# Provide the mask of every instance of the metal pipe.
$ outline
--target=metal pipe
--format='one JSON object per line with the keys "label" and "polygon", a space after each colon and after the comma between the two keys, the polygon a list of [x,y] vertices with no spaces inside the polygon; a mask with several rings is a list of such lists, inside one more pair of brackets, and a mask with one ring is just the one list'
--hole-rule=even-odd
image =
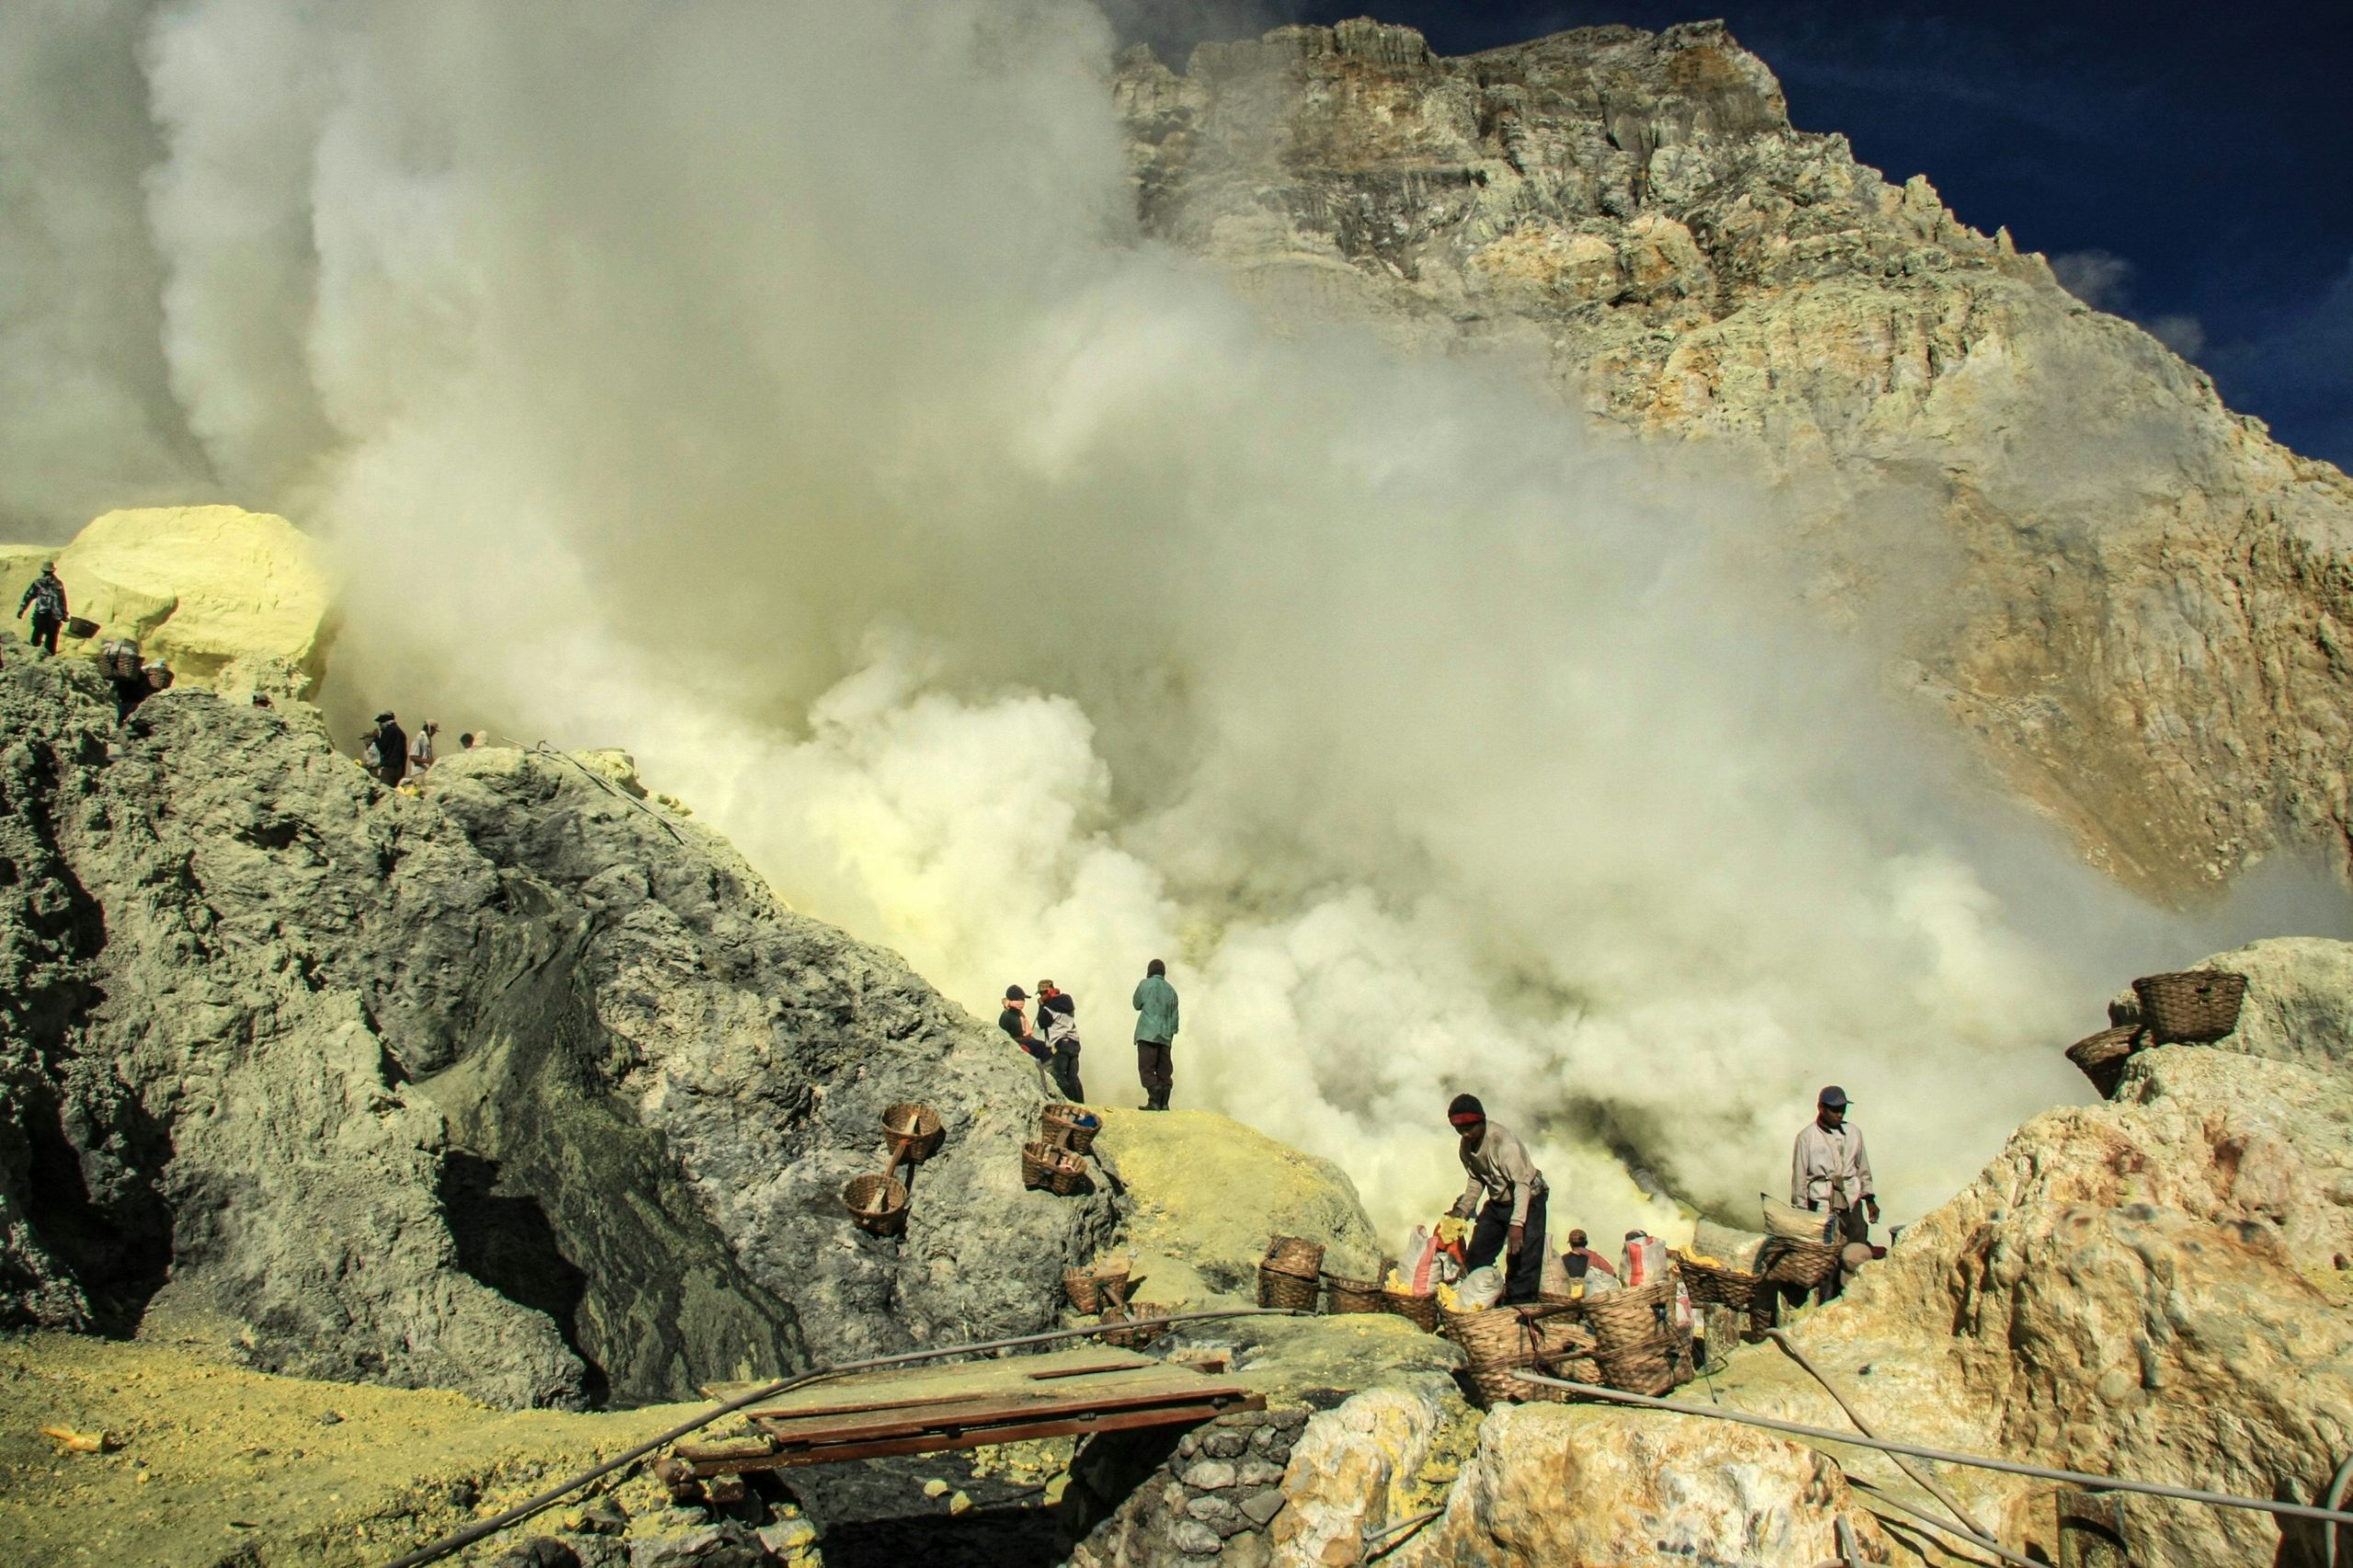
{"label": "metal pipe", "polygon": [[[2353,1483],[2353,1455],[2348,1455],[2338,1468],[2325,1498],[2326,1506],[2333,1509],[2341,1509],[2349,1483]],[[2325,1560],[2327,1568],[2337,1568],[2340,1526],[2332,1521],[2327,1529]]]}
{"label": "metal pipe", "polygon": [[1441,1517],[1445,1511],[1443,1507],[1429,1510],[1378,1530],[1360,1535],[1359,1551],[1363,1561],[1370,1562],[1392,1550],[1419,1528]]}
{"label": "metal pipe", "polygon": [[1568,1390],[1597,1399],[1668,1412],[1725,1420],[1824,1442],[1852,1446],[2080,1486],[2088,1490],[2132,1493],[2218,1506],[2234,1507],[2338,1524],[2353,1524],[2353,1514],[2336,1508],[2273,1501],[2035,1465],[1844,1433],[1733,1410],[1652,1398],[1601,1386],[1516,1371],[1511,1375],[1532,1383]]}
{"label": "metal pipe", "polygon": [[1855,1535],[1850,1523],[1843,1514],[1835,1518],[1836,1536],[1845,1568],[1864,1568]]}
{"label": "metal pipe", "polygon": [[[2020,1568],[2048,1568],[1997,1544],[1988,1546],[1974,1540],[1950,1522],[1904,1500],[1859,1477],[1849,1476],[1850,1484],[1863,1488],[1868,1495],[1864,1506],[1868,1509],[1876,1505],[1882,1505],[1908,1516],[1914,1520],[1936,1530],[1968,1548],[1988,1552]],[[1944,1545],[1943,1550],[1949,1554],[1955,1554],[1955,1548]]]}
{"label": "metal pipe", "polygon": [[1292,1309],[1253,1308],[1219,1310],[1132,1320],[899,1354],[824,1367],[770,1382],[639,1445],[496,1516],[460,1529],[387,1563],[384,1568],[421,1568],[541,1511],[582,1487],[741,1409],[803,1385],[848,1373],[1154,1326],[1262,1315],[1309,1316]]}
{"label": "metal pipe", "polygon": [[[1949,1490],[1902,1455],[1890,1455],[1896,1466],[1949,1511],[1961,1527],[1963,1535],[1983,1546],[2003,1553],[1998,1539],[1963,1507]],[[1800,1349],[1784,1328],[1768,1328],[1766,1335],[1826,1392],[1863,1435],[1874,1437],[1878,1436],[1840,1390]],[[2013,1556],[2014,1562],[2026,1561]]]}

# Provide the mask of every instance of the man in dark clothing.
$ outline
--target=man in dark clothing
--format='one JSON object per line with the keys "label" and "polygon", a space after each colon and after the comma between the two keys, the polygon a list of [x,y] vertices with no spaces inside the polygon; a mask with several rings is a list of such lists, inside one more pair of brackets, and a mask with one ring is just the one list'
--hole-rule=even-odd
{"label": "man in dark clothing", "polygon": [[1079,1072],[1080,1041],[1074,1021],[1074,1000],[1066,993],[1060,991],[1050,979],[1039,982],[1038,1026],[1051,1052],[1051,1070],[1058,1085],[1072,1103],[1083,1103],[1084,1092]]}
{"label": "man in dark clothing", "polygon": [[1024,1008],[1028,996],[1022,988],[1017,984],[1007,987],[998,1026],[1028,1054],[1042,1062],[1046,1054],[1040,1043],[1033,1038]]}
{"label": "man in dark clothing", "polygon": [[1172,1043],[1178,1028],[1179,1006],[1176,993],[1165,977],[1165,964],[1156,958],[1149,962],[1146,976],[1136,989],[1132,1000],[1139,1016],[1135,1035],[1140,1080],[1149,1097],[1142,1110],[1167,1110],[1173,1081]]}
{"label": "man in dark clothing", "polygon": [[1449,1105],[1448,1119],[1460,1135],[1459,1156],[1470,1180],[1453,1212],[1459,1218],[1477,1216],[1465,1257],[1467,1268],[1482,1267],[1503,1259],[1506,1267],[1502,1303],[1534,1301],[1540,1296],[1545,1250],[1546,1183],[1518,1136],[1486,1119],[1482,1103],[1472,1095],[1458,1095]]}
{"label": "man in dark clothing", "polygon": [[17,619],[22,619],[28,607],[32,612],[30,645],[51,656],[56,656],[58,634],[68,615],[67,596],[52,563],[45,563],[40,575],[28,585],[21,598]]}
{"label": "man in dark clothing", "polygon": [[370,738],[377,751],[377,775],[386,786],[396,787],[404,781],[408,769],[408,737],[392,711],[378,714],[376,721],[378,727]]}

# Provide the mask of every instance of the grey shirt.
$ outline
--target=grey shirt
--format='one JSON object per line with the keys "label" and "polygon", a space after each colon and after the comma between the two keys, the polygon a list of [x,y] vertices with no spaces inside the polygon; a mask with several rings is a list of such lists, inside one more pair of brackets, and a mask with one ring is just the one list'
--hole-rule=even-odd
{"label": "grey shirt", "polygon": [[1469,1176],[1461,1204],[1466,1212],[1475,1213],[1483,1196],[1489,1201],[1511,1201],[1511,1223],[1524,1225],[1532,1199],[1547,1190],[1543,1178],[1519,1138],[1491,1119],[1484,1123],[1482,1138],[1475,1148],[1459,1143],[1458,1153]]}

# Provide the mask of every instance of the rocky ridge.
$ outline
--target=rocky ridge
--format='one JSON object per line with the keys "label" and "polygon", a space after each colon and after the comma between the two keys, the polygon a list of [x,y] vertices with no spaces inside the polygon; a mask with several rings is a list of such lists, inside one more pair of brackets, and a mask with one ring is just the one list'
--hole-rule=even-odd
{"label": "rocky ridge", "polygon": [[1497,347],[1540,354],[1563,398],[1649,437],[1709,441],[1766,477],[1780,497],[1774,547],[1797,558],[1818,608],[1889,643],[1892,679],[1951,715],[2010,789],[2063,824],[2095,861],[2131,885],[2169,899],[2188,898],[2288,844],[2346,861],[2353,812],[2345,757],[2353,725],[2346,629],[2353,610],[2353,483],[2333,466],[2300,458],[2223,405],[2209,379],[2138,328],[2068,297],[2040,258],[1960,222],[1922,176],[1895,186],[1856,160],[1844,138],[1793,130],[1779,82],[1718,23],[1581,29],[1470,57],[1438,58],[1415,30],[1362,20],[1198,48],[1180,75],[1139,48],[1123,56],[1115,77],[1144,230],[1221,263],[1281,331],[1365,322],[1412,348],[1454,352]]}
{"label": "rocky ridge", "polygon": [[[933,1340],[1025,1331],[1052,1320],[1061,1269],[1107,1241],[1116,1219],[1108,1193],[1065,1200],[1021,1190],[1017,1154],[1043,1099],[1034,1076],[892,957],[786,911],[724,842],[574,758],[500,750],[449,759],[419,795],[387,790],[330,747],[311,709],[262,709],[187,687],[153,697],[119,729],[104,682],[82,661],[28,662],[17,645],[0,676],[0,1290],[6,1322],[216,1338],[256,1369],[466,1391],[511,1406],[687,1397],[696,1383]],[[931,1102],[949,1122],[946,1149],[922,1170],[905,1237],[865,1236],[838,1210],[840,1184],[883,1163],[879,1112],[901,1098]]]}

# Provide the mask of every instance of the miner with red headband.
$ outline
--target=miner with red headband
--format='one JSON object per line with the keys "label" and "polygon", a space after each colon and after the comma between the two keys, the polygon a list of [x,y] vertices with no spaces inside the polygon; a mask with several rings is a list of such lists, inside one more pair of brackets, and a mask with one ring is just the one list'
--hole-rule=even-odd
{"label": "miner with red headband", "polygon": [[1496,1262],[1499,1253],[1507,1258],[1504,1302],[1534,1301],[1540,1293],[1544,1258],[1546,1184],[1520,1140],[1508,1130],[1487,1119],[1480,1099],[1466,1094],[1457,1096],[1449,1108],[1449,1121],[1460,1133],[1459,1155],[1469,1177],[1464,1193],[1452,1211],[1459,1219],[1477,1216],[1466,1256],[1467,1267],[1475,1268]]}

